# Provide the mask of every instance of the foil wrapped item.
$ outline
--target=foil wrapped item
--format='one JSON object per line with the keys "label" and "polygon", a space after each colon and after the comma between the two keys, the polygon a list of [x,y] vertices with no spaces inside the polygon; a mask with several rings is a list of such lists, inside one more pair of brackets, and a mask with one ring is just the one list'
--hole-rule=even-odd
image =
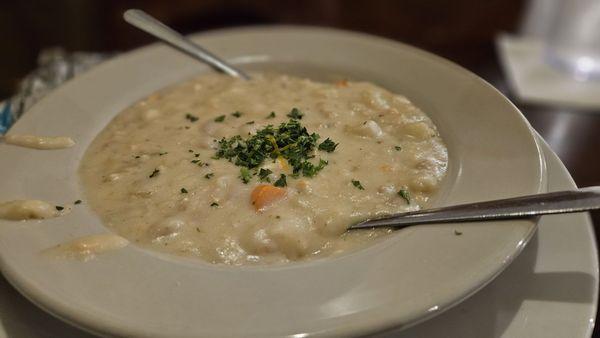
{"label": "foil wrapped item", "polygon": [[42,51],[38,57],[38,67],[26,76],[20,83],[14,96],[4,102],[0,110],[0,135],[4,134],[16,120],[34,104],[66,81],[98,64],[112,55],[110,54],[77,52],[69,53],[61,48],[50,48]]}

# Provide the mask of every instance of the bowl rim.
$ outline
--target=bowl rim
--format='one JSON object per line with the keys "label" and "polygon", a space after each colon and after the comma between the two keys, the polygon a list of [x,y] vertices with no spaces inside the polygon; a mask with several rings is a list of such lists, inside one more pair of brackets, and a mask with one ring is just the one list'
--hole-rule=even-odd
{"label": "bowl rim", "polygon": [[[359,39],[369,39],[370,42],[389,45],[390,48],[402,48],[421,57],[428,58],[447,67],[451,67],[469,76],[480,84],[494,91],[508,103],[524,125],[531,130],[529,123],[514,105],[497,90],[484,80],[459,65],[430,53],[399,42],[367,34],[342,30],[309,26],[276,25],[256,26],[219,29],[192,35],[193,39],[201,39],[241,32],[246,33],[259,34],[265,31],[295,32],[300,34],[304,32],[333,34]],[[92,316],[86,318],[68,306],[67,302],[58,302],[36,286],[28,283],[0,254],[0,267],[9,282],[28,299],[43,309],[60,318],[76,326],[95,333],[109,332],[113,333],[146,334],[146,331],[136,331],[106,319],[102,322]],[[486,280],[475,287],[468,289],[453,301],[445,304],[438,309],[430,312],[404,325],[406,327],[419,323],[448,309],[470,296],[486,285],[496,276],[518,255],[535,232],[535,225],[532,225],[522,242],[495,272],[487,276]],[[134,58],[138,55],[155,50],[159,44],[154,44],[125,53],[111,59],[86,72],[85,77],[80,77],[70,80],[49,96],[56,96],[76,85],[78,81],[84,81],[95,76],[106,68],[127,58]],[[365,333],[383,330],[398,326],[398,322],[381,321],[373,323],[368,327],[346,329],[342,327],[335,328],[331,331],[314,333],[331,334],[348,334]],[[539,159],[539,172],[538,193],[545,190],[545,163],[539,142],[531,132],[532,139],[538,151]],[[272,269],[294,269],[299,268],[297,264],[268,268]],[[264,267],[242,267],[248,270],[260,270]],[[228,270],[232,267],[217,267]],[[45,99],[35,106],[44,103]],[[240,266],[232,269],[240,270]]]}

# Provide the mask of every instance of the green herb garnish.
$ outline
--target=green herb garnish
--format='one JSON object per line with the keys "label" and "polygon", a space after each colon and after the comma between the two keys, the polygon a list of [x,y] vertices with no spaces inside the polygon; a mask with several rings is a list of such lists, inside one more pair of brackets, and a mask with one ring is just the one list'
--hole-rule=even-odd
{"label": "green herb garnish", "polygon": [[247,184],[251,179],[252,174],[251,173],[249,169],[244,167],[241,167],[240,170],[240,176],[239,176],[244,184]]}
{"label": "green herb garnish", "polygon": [[250,121],[245,123],[247,124],[245,125],[251,125],[255,123],[255,121]]}
{"label": "green herb garnish", "polygon": [[394,148],[396,149],[394,150],[401,151],[402,148],[399,146],[395,146]]}
{"label": "green herb garnish", "polygon": [[168,154],[168,152],[159,152],[158,155],[161,156]]}
{"label": "green herb garnish", "polygon": [[454,230],[454,234],[457,236],[463,235],[462,234],[462,232],[458,230]]}
{"label": "green herb garnish", "polygon": [[82,200],[78,200],[74,201],[74,204],[77,205],[82,203]]}
{"label": "green herb garnish", "polygon": [[274,186],[279,187],[283,187],[287,186],[286,176],[285,174],[281,174],[279,179],[274,182]]}
{"label": "green herb garnish", "polygon": [[221,115],[217,117],[213,120],[216,122],[222,122],[224,121],[226,116],[225,115]]}
{"label": "green herb garnish", "polygon": [[212,178],[214,175],[214,173],[207,173],[207,174],[203,176],[207,179],[208,179]]}
{"label": "green herb garnish", "polygon": [[[250,169],[254,169],[262,165],[264,160],[282,158],[290,164],[293,170],[292,176],[297,177],[301,175],[308,177],[313,177],[327,165],[327,161],[321,160],[316,164],[308,161],[313,158],[319,135],[315,133],[309,134],[306,128],[302,126],[297,119],[290,119],[289,121],[281,124],[276,128],[271,125],[266,126],[247,138],[237,135],[228,139],[224,138],[219,141],[217,150],[213,158],[218,159],[224,158],[238,166]],[[242,177],[249,178],[248,174]]]}
{"label": "green herb garnish", "polygon": [[181,188],[180,191],[182,194],[187,194],[188,193],[187,189],[183,188]]}
{"label": "green herb garnish", "polygon": [[302,163],[302,169],[301,171],[303,176],[308,177],[312,177],[314,176],[325,167],[328,163],[328,162],[320,158],[319,163],[320,164],[314,165],[313,163],[306,161]]}
{"label": "green herb garnish", "polygon": [[217,207],[220,205],[216,202],[214,202],[209,205],[212,207]]}
{"label": "green herb garnish", "polygon": [[397,194],[405,200],[407,204],[410,204],[410,199],[411,199],[409,191],[405,189],[401,189]]}
{"label": "green herb garnish", "polygon": [[265,118],[268,119],[272,119],[276,117],[275,111],[274,113],[273,111]]}
{"label": "green herb garnish", "polygon": [[188,113],[188,114],[185,115],[185,118],[191,122],[195,122],[199,119],[198,117]]}
{"label": "green herb garnish", "polygon": [[360,181],[356,180],[351,180],[352,184],[357,188],[360,190],[364,190],[364,188],[361,183]]}
{"label": "green herb garnish", "polygon": [[301,118],[305,115],[297,108],[294,108],[286,115],[289,117],[293,119],[303,119]]}
{"label": "green herb garnish", "polygon": [[329,152],[333,152],[337,146],[337,145],[339,145],[328,138],[318,145],[318,149],[324,151]]}
{"label": "green herb garnish", "polygon": [[160,170],[156,169],[155,168],[151,175],[149,175],[149,178],[152,178],[156,176],[160,173]]}
{"label": "green herb garnish", "polygon": [[231,115],[237,118],[241,117],[242,113],[238,111],[235,112],[231,114]]}
{"label": "green herb garnish", "polygon": [[55,206],[55,207],[57,211],[61,211],[65,208],[62,206]]}
{"label": "green herb garnish", "polygon": [[272,172],[270,169],[265,169],[261,168],[258,173],[258,174],[260,181],[266,182],[270,182],[270,180],[269,175],[273,173]]}

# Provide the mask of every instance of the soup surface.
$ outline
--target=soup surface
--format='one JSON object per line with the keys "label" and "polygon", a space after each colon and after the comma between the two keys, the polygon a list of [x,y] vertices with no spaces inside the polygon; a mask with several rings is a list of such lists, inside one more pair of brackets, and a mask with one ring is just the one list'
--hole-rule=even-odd
{"label": "soup surface", "polygon": [[88,201],[109,228],[132,242],[161,251],[200,258],[209,262],[235,265],[286,262],[332,255],[358,248],[392,231],[384,229],[346,232],[347,226],[362,219],[417,209],[431,197],[445,174],[447,166],[447,150],[431,120],[407,99],[367,82],[321,83],[285,75],[257,74],[249,81],[214,74],[201,76],[156,93],[136,103],[121,113],[98,135],[85,154],[80,170]]}

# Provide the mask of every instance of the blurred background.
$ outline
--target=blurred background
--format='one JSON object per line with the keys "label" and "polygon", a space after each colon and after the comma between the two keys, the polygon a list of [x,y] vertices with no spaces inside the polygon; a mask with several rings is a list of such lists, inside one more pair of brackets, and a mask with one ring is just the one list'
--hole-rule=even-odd
{"label": "blurred background", "polygon": [[50,1],[20,0],[0,2],[0,39],[6,48],[0,55],[0,97],[5,97],[12,92],[18,80],[35,66],[37,56],[43,48],[59,46],[71,51],[124,51],[155,40],[126,24],[121,17],[123,11],[128,8],[140,8],[180,31],[186,33],[231,26],[265,24],[303,24],[329,26],[372,33],[406,42],[437,53],[471,69],[482,69],[488,61],[494,59],[493,37],[500,31],[512,31],[517,29],[524,9],[525,0],[453,0],[405,0],[401,1],[385,0],[259,0],[255,1],[241,0],[167,0],[56,0]]}
{"label": "blurred background", "polygon": [[[515,103],[563,161],[579,186],[600,185],[600,105],[581,105],[553,100],[524,100],[514,89],[505,73],[506,69],[497,47],[499,34],[526,35],[543,39],[549,28],[556,24],[549,9],[562,0],[366,0],[221,0],[117,0],[60,0],[46,1],[21,0],[0,2],[0,39],[4,47],[0,57],[0,101],[12,95],[21,79],[35,68],[40,51],[57,46],[69,51],[108,52],[121,52],[156,41],[122,21],[122,12],[129,8],[140,8],[184,34],[232,26],[268,24],[293,24],[326,26],[365,32],[401,41],[435,53],[451,60],[476,73],[494,85]],[[596,10],[591,18],[600,23],[600,7],[596,1]],[[600,213],[593,213],[595,225],[600,224]],[[585,29],[593,32],[593,25]],[[586,86],[577,83],[574,87]]]}

